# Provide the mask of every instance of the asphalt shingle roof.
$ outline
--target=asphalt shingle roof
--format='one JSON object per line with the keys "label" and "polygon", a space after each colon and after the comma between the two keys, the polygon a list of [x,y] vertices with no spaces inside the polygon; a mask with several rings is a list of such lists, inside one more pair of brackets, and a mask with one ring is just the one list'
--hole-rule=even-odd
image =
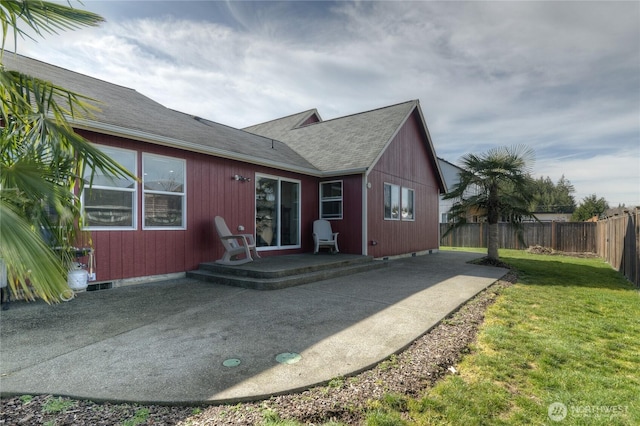
{"label": "asphalt shingle roof", "polygon": [[372,167],[379,156],[418,103],[415,99],[407,102],[374,110],[298,127],[296,125],[311,115],[315,110],[307,111],[280,119],[248,127],[244,129],[249,132],[280,140],[298,152],[317,168],[323,172],[347,171]]}
{"label": "asphalt shingle roof", "polygon": [[314,114],[319,115],[316,109],[312,109],[266,122],[254,125],[244,128],[243,130],[256,134],[261,135],[278,140],[283,140],[290,131],[300,126],[303,122]]}
{"label": "asphalt shingle roof", "polygon": [[313,109],[242,129],[237,129],[205,119],[170,109],[132,89],[114,84],[23,56],[6,52],[2,60],[6,69],[13,70],[48,81],[72,91],[96,100],[99,110],[91,117],[71,121],[75,127],[227,158],[313,175],[360,173],[372,167],[396,133],[418,105],[418,101],[414,100],[365,112],[305,125],[300,125],[314,115],[320,117],[317,110]]}
{"label": "asphalt shingle roof", "polygon": [[305,158],[283,143],[204,119],[169,109],[132,89],[117,85],[23,56],[6,52],[3,57],[3,63],[7,70],[13,70],[45,80],[98,101],[97,105],[100,110],[87,120],[79,120],[72,122],[78,127],[114,134],[124,131],[123,135],[155,143],[251,162],[276,166],[281,168],[313,174],[318,172]]}

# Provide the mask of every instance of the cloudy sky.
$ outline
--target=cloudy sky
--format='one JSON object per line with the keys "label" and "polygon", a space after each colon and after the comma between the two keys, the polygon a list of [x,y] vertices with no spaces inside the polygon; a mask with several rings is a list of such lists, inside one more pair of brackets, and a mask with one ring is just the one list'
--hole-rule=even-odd
{"label": "cloudy sky", "polygon": [[108,21],[98,28],[62,33],[37,42],[18,40],[17,52],[118,84],[131,87],[166,106],[240,128],[316,107],[324,120],[419,98],[438,156],[455,163],[467,152],[481,153],[493,147],[526,144],[535,150],[534,176],[548,176],[555,182],[563,175],[574,185],[576,202],[593,193],[611,204],[640,205],[640,2],[581,1],[407,2],[345,2],[86,1],[71,4],[100,14]]}

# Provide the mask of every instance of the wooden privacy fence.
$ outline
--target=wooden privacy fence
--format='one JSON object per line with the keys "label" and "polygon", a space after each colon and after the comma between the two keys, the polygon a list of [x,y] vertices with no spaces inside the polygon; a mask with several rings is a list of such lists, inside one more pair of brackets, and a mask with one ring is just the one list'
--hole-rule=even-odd
{"label": "wooden privacy fence", "polygon": [[636,208],[628,213],[598,221],[597,226],[597,254],[604,259],[613,267],[622,273],[639,288],[640,286],[640,223],[639,219],[640,213],[640,208]]}
{"label": "wooden privacy fence", "polygon": [[[595,253],[640,288],[640,208],[636,208],[631,212],[595,222],[548,222],[523,224],[524,245],[520,242],[512,225],[508,223],[499,223],[499,247],[507,249],[525,249],[531,246],[540,246],[563,252]],[[440,245],[458,247],[487,247],[488,227],[487,223],[471,223],[452,231],[441,239]],[[440,235],[444,235],[448,228],[448,224],[440,224]]]}
{"label": "wooden privacy fence", "polygon": [[[566,252],[591,252],[596,253],[596,223],[590,222],[535,222],[522,224],[524,245],[519,240],[513,226],[509,223],[499,223],[499,247],[507,249],[525,249],[531,246],[540,246]],[[487,247],[488,229],[488,223],[471,223],[452,231],[446,236],[441,238],[441,245],[457,247]],[[448,228],[448,224],[440,224],[440,235],[444,235]]]}

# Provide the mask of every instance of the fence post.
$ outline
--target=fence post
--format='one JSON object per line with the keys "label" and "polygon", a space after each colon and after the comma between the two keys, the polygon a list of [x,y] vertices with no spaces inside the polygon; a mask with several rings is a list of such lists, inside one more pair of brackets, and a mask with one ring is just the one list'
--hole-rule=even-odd
{"label": "fence post", "polygon": [[634,282],[636,286],[640,289],[640,223],[639,221],[640,207],[636,207],[634,215],[629,218],[634,221],[633,225],[635,236],[635,250],[634,257],[635,267]]}

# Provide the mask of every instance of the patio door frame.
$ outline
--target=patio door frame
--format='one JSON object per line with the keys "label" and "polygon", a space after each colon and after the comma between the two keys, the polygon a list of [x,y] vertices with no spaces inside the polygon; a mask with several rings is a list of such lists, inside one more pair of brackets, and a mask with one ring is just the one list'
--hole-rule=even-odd
{"label": "patio door frame", "polygon": [[[274,175],[256,173],[255,177],[254,198],[255,204],[254,211],[256,227],[256,243],[259,237],[258,232],[259,224],[264,219],[258,215],[259,204],[258,193],[258,188],[261,177],[263,178],[277,181],[277,194],[274,193],[277,212],[276,219],[274,236],[276,239],[276,245],[261,246],[257,245],[257,251],[263,251],[282,250],[297,249],[301,249],[301,207],[302,185],[300,180]],[[292,245],[282,245],[282,218],[283,214],[282,195],[282,182],[292,183],[297,185],[297,199],[295,207],[295,211],[290,212],[297,218],[297,243]]]}

